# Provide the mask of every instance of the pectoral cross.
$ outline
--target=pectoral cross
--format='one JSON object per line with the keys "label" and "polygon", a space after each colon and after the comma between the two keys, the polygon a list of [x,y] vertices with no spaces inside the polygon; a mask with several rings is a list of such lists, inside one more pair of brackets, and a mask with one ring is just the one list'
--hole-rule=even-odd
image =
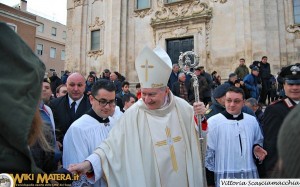
{"label": "pectoral cross", "polygon": [[173,138],[171,136],[170,128],[166,127],[166,130],[167,140],[160,141],[155,144],[156,146],[160,146],[169,145],[170,152],[172,165],[173,166],[173,170],[177,172],[178,171],[178,167],[177,163],[176,156],[173,143],[179,142],[182,138],[179,136],[177,136]]}
{"label": "pectoral cross", "polygon": [[147,60],[146,59],[145,65],[141,65],[141,68],[145,68],[145,80],[147,83],[148,79],[148,68],[153,68],[154,66],[153,65],[149,65]]}

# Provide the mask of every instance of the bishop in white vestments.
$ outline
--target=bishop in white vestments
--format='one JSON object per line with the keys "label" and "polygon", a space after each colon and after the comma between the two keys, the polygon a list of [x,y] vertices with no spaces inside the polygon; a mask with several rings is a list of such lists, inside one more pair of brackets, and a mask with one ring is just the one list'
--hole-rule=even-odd
{"label": "bishop in white vestments", "polygon": [[151,187],[155,186],[176,187],[191,187],[202,186],[203,182],[203,172],[200,147],[197,132],[195,128],[194,113],[193,108],[184,100],[173,95],[166,86],[171,72],[172,66],[171,61],[165,51],[160,48],[152,50],[147,47],[145,47],[136,60],[136,68],[142,88],[142,99],[130,107],[119,120],[111,131],[107,139],[82,163],[70,165],[69,170],[73,172],[93,172],[94,176],[91,180],[96,181],[104,177],[109,186]]}

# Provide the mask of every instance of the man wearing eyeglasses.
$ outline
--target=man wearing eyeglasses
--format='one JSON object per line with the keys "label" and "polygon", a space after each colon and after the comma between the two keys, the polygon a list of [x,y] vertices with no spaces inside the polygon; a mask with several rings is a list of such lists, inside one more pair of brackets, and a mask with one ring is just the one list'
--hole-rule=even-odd
{"label": "man wearing eyeglasses", "polygon": [[[74,163],[81,162],[92,153],[103,140],[106,139],[109,132],[113,126],[116,120],[120,118],[123,113],[120,110],[116,105],[115,96],[116,96],[115,92],[116,88],[112,82],[103,79],[95,82],[92,88],[89,98],[92,106],[91,109],[72,124],[65,135],[63,145],[64,145],[63,156],[63,164],[64,168],[68,168],[69,164]],[[90,186],[84,175],[79,180],[74,182],[72,186]],[[98,180],[94,186],[101,186],[106,183],[102,180]]]}
{"label": "man wearing eyeglasses", "polygon": [[[224,111],[225,111],[225,95],[227,91],[231,86],[229,84],[225,84],[225,83],[216,87],[213,93],[212,105],[209,108],[206,112],[205,115],[206,119],[208,119],[213,116]],[[253,116],[255,116],[255,114],[249,107],[245,106],[242,107],[242,112],[244,112]]]}
{"label": "man wearing eyeglasses", "polygon": [[[130,107],[122,116],[110,133],[108,138],[101,143],[99,147],[84,161],[78,164],[71,164],[68,169],[72,172],[83,173],[87,172],[95,177],[90,179],[96,181],[101,178],[105,178],[109,186],[143,187],[149,186],[158,187],[162,186],[169,187],[180,187],[187,186],[191,187],[202,186],[204,180],[201,159],[201,151],[195,125],[193,108],[189,103],[182,99],[173,95],[167,86],[168,81],[172,68],[172,64],[171,60],[165,51],[158,47],[153,50],[147,47],[145,47],[138,56],[136,60],[135,65],[141,85],[142,98]],[[203,102],[199,104],[203,110],[202,115],[205,110]]]}
{"label": "man wearing eyeglasses", "polygon": [[214,180],[216,187],[220,186],[220,179],[233,178],[259,178],[253,155],[260,161],[263,161],[267,153],[262,147],[263,137],[258,123],[255,117],[242,112],[242,108],[244,105],[244,93],[242,89],[237,87],[230,87],[227,91],[225,97],[225,105],[226,111],[220,113],[208,119],[207,147],[205,163],[205,167],[215,175],[209,178]]}
{"label": "man wearing eyeglasses", "polygon": [[277,163],[278,159],[277,146],[277,139],[278,133],[285,118],[289,113],[292,110],[299,104],[300,100],[300,64],[298,63],[283,68],[279,75],[278,80],[283,80],[283,85],[286,97],[277,101],[276,101],[267,107],[264,113],[263,122],[263,130],[265,138],[264,141],[264,146],[269,153],[264,163],[264,166],[267,179],[277,175],[279,171],[279,168],[275,167]]}

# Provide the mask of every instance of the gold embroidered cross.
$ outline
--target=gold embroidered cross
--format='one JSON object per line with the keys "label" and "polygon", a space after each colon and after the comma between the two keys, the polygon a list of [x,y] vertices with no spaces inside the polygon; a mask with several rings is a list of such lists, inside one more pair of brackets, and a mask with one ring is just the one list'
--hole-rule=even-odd
{"label": "gold embroidered cross", "polygon": [[154,66],[153,65],[149,65],[147,60],[146,59],[145,65],[141,65],[141,68],[145,68],[145,80],[147,83],[148,79],[148,68],[153,68]]}
{"label": "gold embroidered cross", "polygon": [[156,146],[160,146],[169,145],[170,152],[171,158],[173,169],[173,170],[177,172],[178,171],[178,167],[177,163],[176,156],[173,143],[178,142],[182,139],[180,136],[179,136],[172,138],[171,135],[170,128],[166,127],[166,130],[167,140],[160,141],[155,144]]}

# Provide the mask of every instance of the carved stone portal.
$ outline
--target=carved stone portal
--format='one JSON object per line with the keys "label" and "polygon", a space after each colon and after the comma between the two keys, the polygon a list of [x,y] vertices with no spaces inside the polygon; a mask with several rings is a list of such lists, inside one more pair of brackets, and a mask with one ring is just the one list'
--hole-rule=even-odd
{"label": "carved stone portal", "polygon": [[[208,39],[209,31],[204,25],[209,24],[212,16],[212,9],[205,3],[197,0],[193,1],[192,0],[169,4],[164,4],[164,0],[157,0],[157,8],[155,12],[152,16],[150,25],[152,26],[155,43],[159,42],[162,39],[172,38],[185,37],[197,34],[201,36],[203,32],[202,28],[206,28],[205,33],[206,36],[202,39],[207,42],[204,38]],[[208,46],[208,43],[205,45]]]}
{"label": "carved stone portal", "polygon": [[163,3],[158,3],[158,7],[156,12],[155,12],[153,17],[151,19],[151,25],[155,30],[155,28],[165,24],[172,23],[176,24],[177,23],[191,22],[197,23],[202,22],[206,22],[210,20],[212,16],[212,9],[208,7],[207,3],[202,3],[197,0],[198,1],[188,1],[184,3],[180,3],[168,5],[164,5]]}
{"label": "carved stone portal", "polygon": [[167,6],[159,6],[158,10],[155,13],[154,18],[152,18],[152,20],[153,22],[161,20],[178,18],[183,17],[185,17],[195,15],[201,13],[205,11],[208,11],[208,5],[205,3],[200,3],[199,1],[195,1],[191,3],[181,4],[174,4],[176,5],[165,7]]}
{"label": "carved stone portal", "polygon": [[181,27],[176,29],[172,31],[172,34],[177,37],[182,35],[186,33],[187,33],[188,30],[188,26],[184,26],[186,27]]}

